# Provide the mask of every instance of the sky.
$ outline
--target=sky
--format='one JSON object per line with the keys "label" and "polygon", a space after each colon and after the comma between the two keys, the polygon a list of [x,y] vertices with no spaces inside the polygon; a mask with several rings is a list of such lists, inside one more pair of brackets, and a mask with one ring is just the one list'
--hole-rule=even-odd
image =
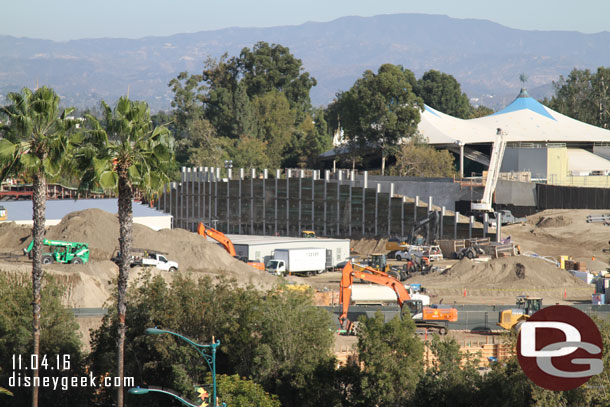
{"label": "sky", "polygon": [[532,30],[563,30],[590,33],[610,30],[610,1],[606,0],[377,0],[309,0],[305,1],[281,0],[109,0],[102,1],[87,0],[5,0],[0,15],[0,35],[6,35],[63,41],[73,39],[106,37],[121,38],[139,38],[149,36],[164,36],[179,33],[188,33],[232,27],[266,27],[282,25],[296,25],[311,21],[323,22],[346,16],[370,16],[382,14],[411,13],[440,14],[456,18],[475,18],[493,21],[512,28]]}

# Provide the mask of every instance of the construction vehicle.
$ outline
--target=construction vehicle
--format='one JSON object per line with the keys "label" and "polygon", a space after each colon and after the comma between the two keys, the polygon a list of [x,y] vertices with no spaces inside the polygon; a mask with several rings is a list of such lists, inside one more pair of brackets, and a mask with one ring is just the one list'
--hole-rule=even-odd
{"label": "construction vehicle", "polygon": [[[89,252],[88,243],[60,241],[57,240],[43,239],[43,245],[51,250],[43,253],[42,260],[42,264],[50,264],[56,262],[66,264],[83,264],[89,262]],[[33,239],[24,251],[24,255],[28,255],[29,258],[32,258],[32,250],[34,242]]]}
{"label": "construction vehicle", "polygon": [[217,230],[210,227],[206,227],[203,223],[198,223],[197,233],[205,238],[209,237],[221,244],[228,253],[235,258],[242,261],[255,268],[259,270],[264,271],[265,267],[264,263],[255,261],[251,261],[246,258],[242,258],[237,255],[235,248],[231,240],[227,237],[221,232]]}
{"label": "construction vehicle", "polygon": [[339,302],[342,307],[342,313],[339,318],[342,328],[349,332],[352,330],[352,324],[347,317],[351,300],[351,296],[354,278],[389,287],[393,289],[396,294],[397,302],[401,308],[402,315],[409,312],[417,327],[438,330],[442,336],[448,332],[447,322],[456,322],[458,317],[456,308],[444,309],[429,307],[424,307],[421,300],[416,300],[412,299],[408,291],[400,281],[390,276],[369,267],[357,267],[361,270],[355,270],[349,261],[342,271],[342,277],[340,283],[340,291]]}
{"label": "construction vehicle", "polygon": [[386,243],[385,249],[389,251],[388,257],[395,257],[396,252],[404,250],[408,248],[407,238],[405,237],[400,238],[396,237],[390,237]]}
{"label": "construction vehicle", "polygon": [[4,206],[0,206],[0,221],[3,221],[7,220],[7,211],[5,207]]}
{"label": "construction vehicle", "polygon": [[456,252],[455,253],[456,258],[461,260],[465,257],[469,259],[471,259],[478,258],[480,254],[485,254],[484,250],[477,244],[472,244],[471,246],[467,247],[465,247]]}
{"label": "construction vehicle", "polygon": [[301,231],[301,237],[304,238],[317,238],[316,233],[317,232],[308,230],[305,230]]}
{"label": "construction vehicle", "polygon": [[368,261],[368,266],[382,272],[387,273],[391,270],[387,262],[386,254],[382,253],[372,253]]}
{"label": "construction vehicle", "polygon": [[440,211],[431,211],[426,218],[424,218],[418,221],[413,225],[410,233],[406,240],[408,245],[416,245],[420,246],[425,245],[430,245],[434,243],[434,241],[438,240],[440,236]]}
{"label": "construction vehicle", "polygon": [[542,308],[542,298],[538,297],[521,296],[517,296],[516,302],[517,308],[502,311],[499,316],[499,321],[497,325],[507,330],[513,330],[518,331],[520,328],[523,322],[530,318],[533,314]]}
{"label": "construction vehicle", "polygon": [[323,273],[326,269],[326,249],[322,248],[293,248],[289,249],[275,249],[273,259],[269,260],[266,265],[265,270],[271,273],[279,276],[289,274],[300,274],[310,276]]}
{"label": "construction vehicle", "polygon": [[480,202],[471,202],[471,211],[492,212],[492,202],[493,194],[495,191],[502,163],[506,145],[506,141],[504,137],[506,135],[499,127],[497,130],[497,137],[493,144],[490,161],[488,169],[487,177],[482,198]]}
{"label": "construction vehicle", "polygon": [[152,252],[146,252],[145,256],[139,257],[135,257],[131,264],[131,267],[139,266],[142,267],[155,267],[161,270],[166,271],[174,272],[178,271],[178,263],[169,260],[163,255],[158,253]]}

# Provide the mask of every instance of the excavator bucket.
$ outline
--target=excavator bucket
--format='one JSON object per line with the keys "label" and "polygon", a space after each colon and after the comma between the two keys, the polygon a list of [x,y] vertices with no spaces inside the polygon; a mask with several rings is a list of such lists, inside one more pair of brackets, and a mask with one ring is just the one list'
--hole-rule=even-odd
{"label": "excavator bucket", "polygon": [[198,225],[197,229],[197,233],[202,236],[205,238],[203,239],[207,239],[205,232],[205,228],[206,229],[203,223],[200,222]]}

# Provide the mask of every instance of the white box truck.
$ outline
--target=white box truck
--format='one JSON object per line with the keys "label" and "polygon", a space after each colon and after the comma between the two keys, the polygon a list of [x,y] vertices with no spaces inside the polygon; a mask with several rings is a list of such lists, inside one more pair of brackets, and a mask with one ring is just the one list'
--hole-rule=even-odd
{"label": "white box truck", "polygon": [[272,259],[267,262],[266,269],[269,272],[277,275],[296,274],[302,274],[310,276],[316,273],[321,273],[325,271],[326,267],[326,249],[322,248],[295,248],[291,249],[276,249]]}

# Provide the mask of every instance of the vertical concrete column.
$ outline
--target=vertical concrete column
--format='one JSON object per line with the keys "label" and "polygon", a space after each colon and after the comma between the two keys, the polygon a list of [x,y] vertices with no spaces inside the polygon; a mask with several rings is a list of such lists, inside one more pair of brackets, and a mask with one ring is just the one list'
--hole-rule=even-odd
{"label": "vertical concrete column", "polygon": [[163,196],[163,210],[166,214],[168,210],[168,195],[170,194],[171,188],[171,183],[170,183],[165,186],[165,192]]}
{"label": "vertical concrete column", "polygon": [[428,213],[432,212],[433,210],[433,198],[434,197],[430,196],[428,198]]}
{"label": "vertical concrete column", "polygon": [[446,210],[445,206],[442,206],[441,208],[440,227],[440,231],[439,229],[440,235],[440,239],[443,239],[444,233],[444,218],[446,214]]}
{"label": "vertical concrete column", "polygon": [[419,196],[415,196],[414,209],[413,221],[415,225],[415,223],[417,220],[417,211],[419,204]]}
{"label": "vertical concrete column", "polygon": [[487,237],[488,231],[488,225],[489,217],[487,212],[486,211],[483,215],[483,236],[484,238]]}
{"label": "vertical concrete column", "polygon": [[302,183],[304,172],[305,171],[301,170],[299,172],[299,181],[298,202],[298,226],[297,235],[299,235],[302,229]]}
{"label": "vertical concrete column", "polygon": [[350,176],[349,189],[349,193],[348,200],[349,198],[348,209],[348,233],[350,237],[352,234],[352,196],[353,178],[353,173],[354,171],[352,169]]}
{"label": "vertical concrete column", "polygon": [[392,197],[394,194],[394,183],[390,183],[390,192],[388,202],[388,215],[387,220],[388,218],[387,224],[388,222],[387,235],[390,236],[391,234],[391,224],[392,220],[391,215],[391,207]]}
{"label": "vertical concrete column", "polygon": [[242,185],[243,181],[245,177],[245,172],[243,168],[240,168],[239,173],[238,194],[239,194],[238,201],[238,213],[239,223],[238,228],[239,234],[243,234],[242,227],[243,222],[242,205],[243,194]]}
{"label": "vertical concrete column", "polygon": [[254,180],[256,176],[256,171],[255,169],[251,169],[251,173],[250,194],[250,234],[254,235],[254,184]]}
{"label": "vertical concrete column", "polygon": [[355,170],[350,170],[350,181],[352,184],[355,180]]}
{"label": "vertical concrete column", "polygon": [[404,228],[405,224],[404,223],[404,213],[406,201],[406,197],[403,196],[402,198],[401,205],[401,241],[403,236],[404,238],[405,233]]}
{"label": "vertical concrete column", "polygon": [[327,188],[330,177],[330,170],[325,170],[324,184],[323,199],[324,199],[323,204],[323,232],[324,236],[327,236]]}
{"label": "vertical concrete column", "polygon": [[362,236],[365,236],[365,230],[366,222],[365,224],[366,204],[366,186],[367,180],[366,182],[367,172],[365,172],[365,180],[362,191],[362,207],[361,232]]}
{"label": "vertical concrete column", "polygon": [[314,169],[311,181],[311,230],[315,232],[315,182],[316,178],[315,176],[316,172]]}
{"label": "vertical concrete column", "polygon": [[262,179],[263,185],[263,195],[262,199],[263,207],[263,236],[266,235],[266,183],[268,176],[268,169],[265,168],[263,171],[263,181]]}
{"label": "vertical concrete column", "polygon": [[204,167],[199,167],[198,176],[198,194],[199,202],[198,221],[203,222],[205,211],[205,194],[203,186],[204,186],[203,180],[204,174]]}
{"label": "vertical concrete column", "polygon": [[381,191],[381,186],[378,182],[376,185],[375,205],[375,228],[374,226],[375,236],[379,235],[378,234],[378,206],[379,194]]}
{"label": "vertical concrete column", "polygon": [[228,171],[228,176],[226,184],[226,233],[231,233],[230,226],[230,189],[231,173],[231,169],[227,169]]}
{"label": "vertical concrete column", "polygon": [[469,219],[469,239],[472,239],[472,230],[474,226],[474,216],[470,216]]}
{"label": "vertical concrete column", "polygon": [[218,220],[218,183],[220,180],[220,169],[219,167],[215,168],[216,172],[214,179],[214,218],[217,222]]}
{"label": "vertical concrete column", "polygon": [[280,175],[280,170],[276,168],[275,179],[275,192],[274,213],[274,234],[277,235],[278,233],[278,186]]}
{"label": "vertical concrete column", "polygon": [[175,206],[174,203],[175,188],[176,183],[174,182],[170,182],[169,185],[169,214],[172,215],[172,219],[176,220],[176,216],[174,213]]}
{"label": "vertical concrete column", "polygon": [[195,220],[195,200],[196,202],[195,193],[195,181],[196,173],[195,175],[196,168],[188,168],[192,171],[188,172],[190,192],[190,202],[189,206],[190,208],[190,212],[188,216],[189,220],[189,225],[188,230],[192,231],[196,229],[196,225],[194,224]]}
{"label": "vertical concrete column", "polygon": [[500,212],[496,212],[495,214],[496,220],[496,242],[499,243],[500,243],[502,239],[501,239],[502,219],[502,215]]}
{"label": "vertical concrete column", "polygon": [[286,235],[289,236],[289,224],[290,204],[290,197],[289,193],[290,181],[290,172],[291,172],[288,168],[286,175]]}
{"label": "vertical concrete column", "polygon": [[185,228],[186,224],[185,220],[187,216],[186,208],[187,206],[187,200],[185,195],[187,194],[186,181],[186,167],[182,167],[179,199],[180,199],[179,206],[178,205],[180,215],[178,224],[180,228]]}
{"label": "vertical concrete column", "polygon": [[464,145],[461,141],[459,144],[460,150],[460,178],[463,178],[464,176]]}
{"label": "vertical concrete column", "polygon": [[364,188],[368,188],[368,171],[364,171],[363,178],[363,186]]}
{"label": "vertical concrete column", "polygon": [[457,239],[458,230],[459,212],[457,211],[455,212],[454,225],[454,239]]}
{"label": "vertical concrete column", "polygon": [[340,192],[342,181],[342,171],[340,171],[336,174],[338,175],[337,182],[336,204],[336,235],[339,236],[340,234]]}
{"label": "vertical concrete column", "polygon": [[208,225],[212,226],[211,225],[212,211],[212,185],[213,171],[213,167],[210,167],[209,171],[207,175],[207,179],[208,199],[208,206],[207,204],[208,212]]}

